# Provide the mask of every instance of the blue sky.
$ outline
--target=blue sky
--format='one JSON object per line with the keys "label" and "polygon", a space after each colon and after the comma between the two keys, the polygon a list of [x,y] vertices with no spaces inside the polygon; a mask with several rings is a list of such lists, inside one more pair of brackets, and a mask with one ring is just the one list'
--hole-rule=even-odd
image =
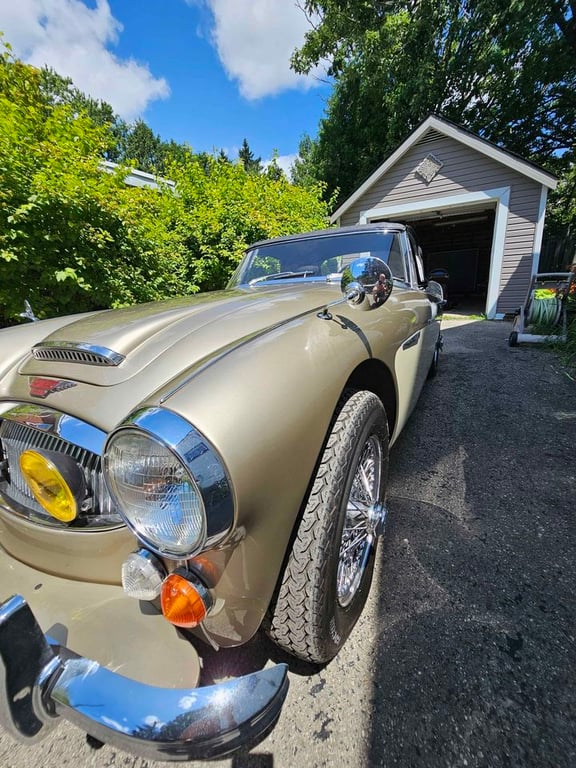
{"label": "blue sky", "polygon": [[310,77],[297,77],[289,68],[289,54],[302,41],[309,22],[293,0],[16,0],[0,0],[0,29],[19,57],[37,66],[45,64],[72,78],[81,90],[108,101],[125,119],[133,120],[140,116],[163,138],[189,143],[196,152],[224,149],[234,157],[245,136],[256,155],[267,161],[276,149],[284,166],[289,166],[304,132],[315,136],[330,90],[320,70]]}

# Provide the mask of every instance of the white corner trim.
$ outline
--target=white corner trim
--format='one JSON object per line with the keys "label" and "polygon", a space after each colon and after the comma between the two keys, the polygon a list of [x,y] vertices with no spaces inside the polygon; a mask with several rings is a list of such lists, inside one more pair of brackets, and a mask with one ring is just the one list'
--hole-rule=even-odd
{"label": "white corner trim", "polygon": [[496,211],[490,261],[490,271],[486,307],[486,315],[488,319],[494,319],[497,315],[496,308],[500,290],[500,279],[503,259],[510,195],[510,186],[493,189],[435,198],[371,209],[363,212],[360,217],[359,224],[365,224],[378,219],[387,219],[392,220],[396,217],[436,210],[456,209],[478,203],[496,202]]}
{"label": "white corner trim", "polygon": [[497,202],[493,236],[490,260],[490,267],[486,307],[486,313],[487,319],[495,319],[497,316],[497,304],[500,293],[500,283],[506,236],[507,225],[509,209],[510,191],[510,186],[502,190],[502,194],[498,196]]}
{"label": "white corner trim", "polygon": [[531,276],[534,276],[538,271],[544,229],[544,225],[548,192],[547,188],[543,186],[541,192],[538,216],[535,229],[533,250],[532,271]]}

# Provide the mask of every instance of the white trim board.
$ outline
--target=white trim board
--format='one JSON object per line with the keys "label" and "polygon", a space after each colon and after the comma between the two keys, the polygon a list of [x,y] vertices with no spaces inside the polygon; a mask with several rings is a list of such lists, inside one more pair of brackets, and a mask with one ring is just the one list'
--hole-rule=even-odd
{"label": "white trim board", "polygon": [[535,181],[547,188],[554,189],[558,181],[550,174],[514,156],[452,124],[431,115],[403,142],[393,154],[389,156],[363,184],[332,214],[330,220],[332,224],[359,199],[371,187],[413,146],[430,130],[434,130],[461,143]]}
{"label": "white trim board", "polygon": [[393,219],[400,216],[437,210],[453,209],[479,203],[496,203],[496,208],[490,263],[490,267],[486,306],[486,315],[488,319],[495,319],[497,315],[497,302],[500,291],[500,281],[507,225],[510,195],[510,186],[495,189],[450,196],[440,197],[408,203],[370,209],[361,213],[359,223],[364,224],[380,219]]}
{"label": "white trim board", "polygon": [[540,258],[543,236],[548,190],[546,187],[542,187],[541,192],[538,216],[535,229],[533,250],[532,273],[532,278],[538,271],[539,262]]}

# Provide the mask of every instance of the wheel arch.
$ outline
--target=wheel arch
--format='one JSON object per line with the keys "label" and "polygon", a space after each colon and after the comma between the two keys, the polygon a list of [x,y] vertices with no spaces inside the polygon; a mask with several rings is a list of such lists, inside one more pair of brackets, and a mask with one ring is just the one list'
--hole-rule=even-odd
{"label": "wheel arch", "polygon": [[343,390],[365,390],[373,392],[381,401],[386,412],[390,438],[393,435],[397,418],[397,400],[396,389],[393,377],[387,366],[381,361],[372,358],[364,361],[358,365],[349,377]]}
{"label": "wheel arch", "polygon": [[295,518],[290,539],[287,548],[288,554],[292,545],[294,535],[297,530],[313,484],[328,439],[343,402],[351,392],[364,390],[372,392],[380,399],[384,407],[387,418],[389,435],[391,440],[395,428],[397,415],[397,402],[396,389],[392,375],[388,368],[382,361],[371,358],[363,361],[357,365],[348,378],[334,407],[333,412],[321,445],[303,498],[298,513]]}
{"label": "wheel arch", "polygon": [[323,453],[334,423],[337,418],[347,394],[356,391],[366,390],[376,395],[381,401],[384,407],[388,423],[389,436],[391,440],[396,423],[397,415],[397,400],[396,389],[391,372],[383,362],[372,358],[364,361],[357,365],[348,378],[336,403],[316,460],[315,464],[299,509],[294,521],[274,590],[270,598],[268,608],[263,619],[263,625],[266,630],[270,627],[270,610],[276,601],[285,568],[313,485]]}
{"label": "wheel arch", "polygon": [[[369,558],[362,557],[363,567],[361,578],[349,603],[339,603],[331,617],[325,611],[336,605],[336,582],[332,582],[331,573],[336,579],[338,564],[333,557],[342,557],[332,546],[341,547],[340,538],[345,520],[347,494],[351,493],[353,480],[351,471],[356,472],[362,446],[360,439],[366,429],[378,431],[385,447],[381,462],[385,469],[372,498],[383,498],[388,459],[388,429],[382,402],[377,392],[366,386],[361,390],[345,389],[336,407],[319,461],[324,469],[312,478],[295,525],[263,624],[264,630],[280,648],[308,662],[324,664],[335,655],[359,618],[370,586],[376,538],[367,542]],[[326,558],[326,551],[329,556],[322,567],[318,567],[318,557]]]}

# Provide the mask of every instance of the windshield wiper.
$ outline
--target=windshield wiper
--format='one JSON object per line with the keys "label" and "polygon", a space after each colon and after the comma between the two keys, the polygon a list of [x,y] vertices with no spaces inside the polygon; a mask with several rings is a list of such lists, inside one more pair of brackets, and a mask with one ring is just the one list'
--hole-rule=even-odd
{"label": "windshield wiper", "polygon": [[286,279],[292,277],[305,277],[309,275],[313,275],[314,273],[311,269],[306,271],[296,272],[291,272],[291,271],[275,273],[268,275],[261,276],[257,278],[250,280],[248,284],[251,285],[264,281]]}

